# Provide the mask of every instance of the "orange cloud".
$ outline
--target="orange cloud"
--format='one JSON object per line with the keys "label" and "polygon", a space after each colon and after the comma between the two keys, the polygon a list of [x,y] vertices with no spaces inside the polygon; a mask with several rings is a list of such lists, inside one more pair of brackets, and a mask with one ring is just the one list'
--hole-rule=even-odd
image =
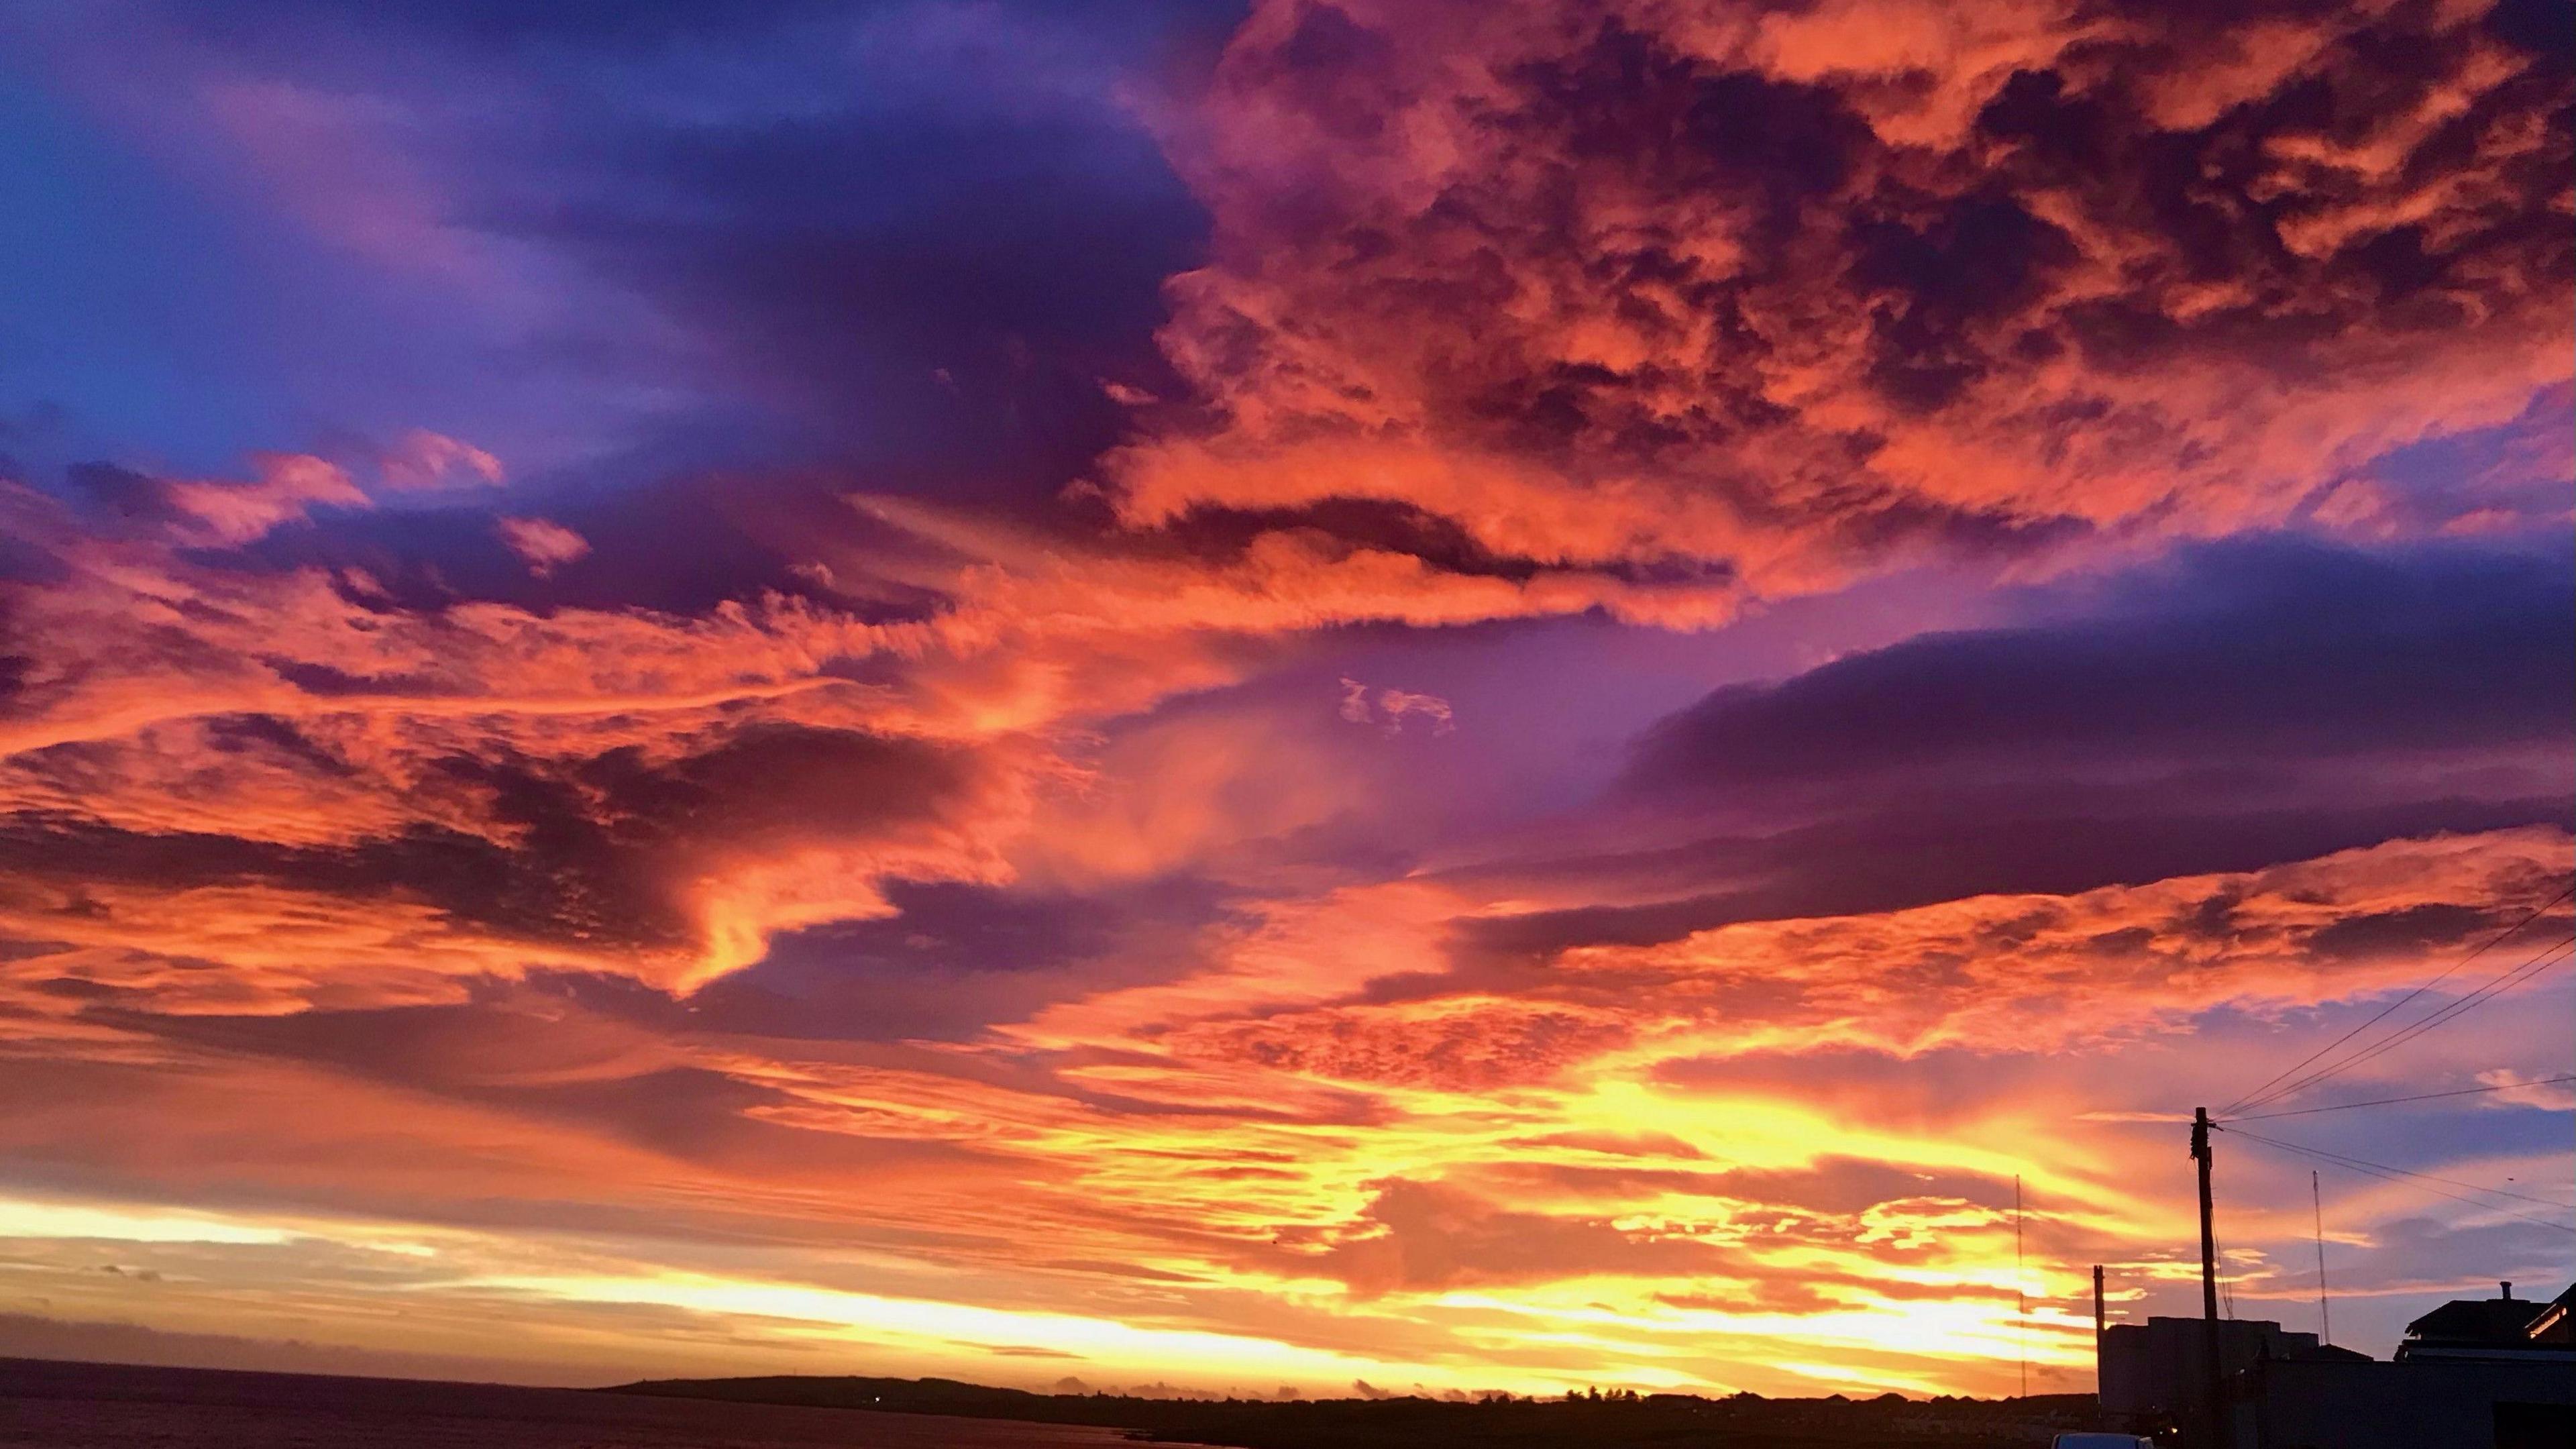
{"label": "orange cloud", "polygon": [[303,519],[314,505],[363,508],[370,502],[341,468],[309,455],[262,454],[256,459],[258,478],[248,483],[182,480],[169,482],[163,488],[168,506],[186,518],[185,531],[202,540],[225,545],[251,542],[287,521]]}
{"label": "orange cloud", "polygon": [[497,521],[496,527],[505,543],[529,565],[531,571],[541,576],[551,573],[555,568],[587,556],[591,550],[590,543],[575,531],[545,519],[506,517]]}
{"label": "orange cloud", "polygon": [[1341,718],[1359,724],[1377,723],[1389,735],[1402,733],[1407,716],[1419,716],[1427,721],[1431,734],[1446,734],[1454,730],[1454,713],[1449,701],[1438,696],[1388,687],[1372,691],[1369,686],[1346,677],[1341,680],[1343,695],[1339,710]]}
{"label": "orange cloud", "polygon": [[[1409,669],[1436,630],[1513,669],[1628,626],[1713,630],[1763,602],[1946,550],[2016,556],[2290,524],[2381,541],[2516,531],[2567,512],[2568,82],[2476,3],[2208,22],[2175,7],[1831,0],[1802,8],[1265,1],[1169,142],[1215,229],[1161,336],[1182,388],[1102,385],[1140,429],[1046,511],[723,488],[754,569],[673,587],[630,516],[709,483],[528,513],[491,453],[428,431],[334,455],[258,454],[243,481],[74,467],[61,493],[0,484],[0,1236],[55,1302],[193,1331],[313,1320],[434,1352],[487,1351],[496,1314],[557,1362],[991,1373],[995,1354],[1132,1380],[1164,1368],[1448,1386],[1999,1390],[2026,1335],[2046,1387],[2080,1389],[2089,1354],[2080,1264],[2112,1262],[2143,1295],[2186,1279],[2187,1182],[2164,1113],[2551,898],[2571,860],[2556,811],[2559,684],[2512,631],[2549,565],[2356,568],[2253,606],[2107,632],[2096,618],[1865,654],[1778,686],[1748,682],[1780,640],[1656,656],[1634,699],[1521,702],[1550,681]],[[1506,795],[1533,753],[1463,759],[1540,716],[1610,795],[1445,838],[1413,817],[1447,768]],[[2495,1213],[2444,1236],[2395,1195],[2352,1200],[2346,1238],[2518,1249]],[[2255,1163],[2230,1162],[2236,1288],[2278,1290]],[[2173,796],[2193,805],[2137,851],[2079,849],[2068,831]],[[2561,1098],[2437,1038],[2426,1073],[2508,1087],[2466,1112]],[[2222,575],[2323,567],[2258,549],[2128,588],[2203,596]],[[2431,724],[2426,679],[2522,678]],[[2483,428],[2479,460],[2390,450]],[[1722,679],[1738,681],[1638,739],[1645,714]],[[2526,1046],[2550,1024],[2496,1013],[2493,1039]]]}
{"label": "orange cloud", "polygon": [[[2563,878],[2569,842],[2553,831],[2400,843],[2262,871],[2073,894],[1991,898],[1873,917],[1774,922],[1706,932],[1663,948],[1581,949],[1509,998],[1461,982],[1441,993],[1435,963],[1439,914],[1420,886],[1380,887],[1238,937],[1201,978],[1103,995],[1048,1024],[952,1047],[897,1048],[699,1027],[527,988],[399,997],[317,993],[296,1014],[259,1019],[249,996],[191,998],[195,986],[257,991],[262,978],[247,955],[224,971],[115,975],[117,946],[75,944],[51,959],[19,960],[0,1008],[16,1014],[45,999],[39,983],[76,980],[166,1014],[93,1019],[56,986],[51,1033],[15,1032],[0,1074],[38,1067],[78,1090],[27,1095],[0,1137],[14,1160],[85,1164],[142,1183],[264,1181],[338,1210],[473,1230],[512,1196],[547,1202],[552,1228],[588,1246],[550,1250],[541,1270],[573,1311],[596,1292],[651,1297],[653,1283],[701,1283],[696,1314],[722,1298],[845,1290],[1024,1311],[1110,1312],[1133,1325],[1250,1335],[1528,1386],[1587,1374],[1615,1381],[1789,1390],[1783,1357],[1847,1382],[1996,1387],[2016,1334],[2010,1178],[2023,1173],[2040,1214],[2031,1223],[2032,1283],[2072,1305],[2089,1260],[2160,1273],[2187,1180],[2164,1138],[2034,1105],[2058,1099],[2147,1103],[2134,1053],[2171,1051],[2193,1040],[2184,1017],[2229,1003],[2256,1013],[2381,991],[2420,972],[2422,926],[2437,907],[2498,919],[2539,902]],[[1987,1064],[1974,1084],[1951,1077],[1939,1113],[1905,1090],[1845,1078],[1856,1050],[1901,1075],[1945,1052],[1976,1052]],[[2033,1330],[2037,1361],[2080,1374],[2086,1353],[2082,1314],[2045,1305]],[[525,1248],[488,1237],[469,1246],[476,1272],[527,1275]],[[664,1267],[628,1267],[618,1234],[656,1224]],[[269,970],[367,941],[276,940]],[[168,940],[232,907],[172,900]],[[1319,988],[1339,1000],[1284,1012],[1268,1005]],[[397,981],[397,941],[370,965],[374,980]],[[685,1244],[714,1233],[737,1245],[702,1260]],[[1761,1063],[1805,1059],[1786,1081],[1767,1081]],[[2261,1292],[2266,1268],[2250,1258],[2239,1291]],[[1355,959],[1346,950],[1374,928],[1387,944]],[[1026,1244],[1052,1244],[1057,1263],[1031,1263]]]}
{"label": "orange cloud", "polygon": [[[264,568],[194,552],[217,538],[244,544],[317,501],[367,504],[342,471],[308,458],[268,467],[259,485],[201,485],[119,476],[177,511],[162,528],[93,534],[62,505],[13,486],[0,501],[54,571],[7,585],[15,676],[0,736],[0,800],[27,846],[30,921],[86,900],[99,914],[75,939],[163,954],[191,949],[155,924],[177,907],[223,910],[193,950],[238,941],[247,979],[275,983],[277,1004],[387,969],[387,991],[408,1000],[424,978],[582,966],[685,989],[751,964],[780,931],[886,914],[882,881],[1149,873],[1240,828],[1185,802],[1122,818],[1144,793],[1088,804],[1093,722],[1244,677],[1263,638],[1346,622],[1466,623],[1538,612],[1700,610],[1705,596],[1593,574],[1504,580],[1443,573],[1414,556],[1297,530],[1265,531],[1230,558],[1052,541],[1006,525],[865,499],[843,538],[814,538],[815,594],[764,594],[692,615],[462,599],[426,607],[353,568]],[[503,539],[543,565],[571,561],[588,541],[545,520],[502,518]],[[1219,770],[1241,750],[1207,731],[1163,750],[1154,769]],[[895,586],[935,601],[916,617],[884,618],[871,592]],[[279,978],[259,946],[292,941],[303,964]],[[1289,814],[1337,808],[1323,799],[1257,806],[1274,828]],[[1433,700],[1389,691],[1386,711],[1437,717]],[[863,542],[870,525],[896,530],[897,546]],[[320,937],[285,923],[333,921]]]}
{"label": "orange cloud", "polygon": [[2219,534],[2307,517],[2376,455],[2425,437],[2505,422],[2570,373],[2563,336],[2571,209],[2563,73],[2486,25],[2482,7],[2330,10],[2220,27],[2168,9],[1853,3],[1774,12],[1630,3],[1582,10],[1281,0],[1261,6],[1230,46],[1202,117],[1175,145],[1217,228],[1210,264],[1175,280],[1165,350],[1207,400],[1209,423],[1165,424],[1107,464],[1122,517],[1162,525],[1203,510],[1292,510],[1336,499],[1385,499],[1450,521],[1493,554],[1559,567],[1667,569],[1684,560],[1734,573],[1761,594],[1807,591],[1925,548],[2030,549],[2077,536]]}
{"label": "orange cloud", "polygon": [[458,439],[421,429],[411,429],[377,460],[388,487],[404,490],[436,489],[459,481],[497,486],[506,480],[506,472],[500,460],[490,452]]}

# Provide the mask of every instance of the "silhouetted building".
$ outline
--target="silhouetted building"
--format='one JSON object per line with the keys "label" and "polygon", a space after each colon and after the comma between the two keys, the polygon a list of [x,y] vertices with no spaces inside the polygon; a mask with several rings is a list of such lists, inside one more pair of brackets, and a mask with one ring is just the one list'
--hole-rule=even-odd
{"label": "silhouetted building", "polygon": [[2576,1285],[2571,1285],[2541,1311],[2526,1328],[2526,1336],[2532,1344],[2563,1347],[2576,1346]]}
{"label": "silhouetted building", "polygon": [[2394,1361],[2377,1361],[2341,1350],[2261,1356],[2228,1379],[2231,1449],[2565,1449],[2576,1444],[2576,1343],[2569,1335],[2569,1308],[2576,1286],[2547,1304],[2513,1298],[2507,1285],[2497,1299],[2455,1300],[2411,1322]]}
{"label": "silhouetted building", "polygon": [[2546,1304],[2512,1297],[2511,1282],[2504,1282],[2498,1298],[2452,1301],[2410,1323],[2395,1355],[2400,1362],[2448,1359],[2507,1360],[2537,1358],[2547,1361],[2569,1360],[2571,1345],[2567,1330],[2569,1305],[2576,1286]]}
{"label": "silhouetted building", "polygon": [[[2150,1317],[2145,1324],[2110,1325],[2102,1334],[2099,1369],[2099,1393],[2102,1410],[2124,1423],[2148,1429],[2159,1424],[2197,1424],[2206,1395],[2204,1320],[2197,1318]],[[2264,1359],[2286,1359],[2320,1351],[2316,1335],[2288,1332],[2272,1321],[2226,1320],[2219,1323],[2221,1368],[2232,1375]]]}
{"label": "silhouetted building", "polygon": [[2565,1449],[2576,1442],[2576,1360],[2555,1363],[2444,1359],[2401,1362],[2294,1360],[2259,1363],[2231,1387],[2234,1449]]}

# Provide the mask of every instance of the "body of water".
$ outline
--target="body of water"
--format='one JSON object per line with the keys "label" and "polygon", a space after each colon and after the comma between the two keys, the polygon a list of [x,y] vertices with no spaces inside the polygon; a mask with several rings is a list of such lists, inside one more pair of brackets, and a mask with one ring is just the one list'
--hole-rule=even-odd
{"label": "body of water", "polygon": [[974,1419],[712,1402],[493,1385],[0,1359],[0,1446],[10,1449],[609,1449],[1107,1449],[1134,1443],[1116,1430]]}

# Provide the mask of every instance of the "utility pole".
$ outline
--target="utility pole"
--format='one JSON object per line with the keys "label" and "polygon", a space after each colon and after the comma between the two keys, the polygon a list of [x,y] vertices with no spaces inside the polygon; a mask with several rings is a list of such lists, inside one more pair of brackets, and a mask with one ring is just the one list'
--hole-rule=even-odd
{"label": "utility pole", "polygon": [[2105,1301],[2105,1274],[2103,1265],[2093,1265],[2092,1274],[2094,1297],[2094,1313],[2096,1330],[2097,1374],[2098,1379],[2107,1326],[2107,1319]]}
{"label": "utility pole", "polygon": [[2096,1341],[2097,1407],[2103,1392],[2107,1322],[2104,1285],[2104,1266],[2096,1264],[2092,1269]]}
{"label": "utility pole", "polygon": [[2330,1312],[2328,1297],[2325,1256],[2322,1242],[2321,1191],[2317,1172],[2312,1169],[2312,1210],[2314,1218],[2321,1324],[2321,1337],[2324,1344],[2332,1346]]}
{"label": "utility pole", "polygon": [[2212,1126],[2205,1107],[2195,1107],[2189,1151],[2196,1164],[2204,1308],[2204,1354],[2206,1362],[2207,1440],[2208,1449],[2222,1449],[2225,1439],[2224,1372],[2220,1355],[2219,1304],[2211,1189],[2212,1153],[2210,1137]]}

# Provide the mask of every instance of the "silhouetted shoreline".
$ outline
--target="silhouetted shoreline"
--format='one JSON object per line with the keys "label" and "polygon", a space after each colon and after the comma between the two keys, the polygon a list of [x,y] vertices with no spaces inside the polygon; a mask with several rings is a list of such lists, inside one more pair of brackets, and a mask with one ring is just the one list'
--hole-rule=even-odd
{"label": "silhouetted shoreline", "polygon": [[629,1449],[998,1449],[1102,1449],[1132,1441],[1248,1449],[1553,1449],[1557,1446],[1704,1446],[1708,1449],[2007,1449],[2044,1441],[2050,1432],[2092,1422],[2091,1395],[2035,1396],[2027,1400],[1708,1397],[1663,1394],[1585,1399],[1446,1401],[1415,1396],[1277,1401],[1038,1393],[941,1379],[787,1376],[648,1381],[591,1389],[0,1358],[0,1443],[130,1449],[185,1443],[193,1449],[270,1449],[285,1442],[320,1449]]}
{"label": "silhouetted shoreline", "polygon": [[1747,1393],[1720,1398],[1670,1394],[1541,1399],[1495,1397],[1467,1402],[1413,1396],[1299,1400],[1185,1399],[1109,1394],[1047,1394],[940,1379],[810,1376],[645,1381],[603,1389],[602,1393],[994,1419],[1124,1429],[1144,1439],[1266,1449],[1395,1449],[1399,1446],[1643,1446],[1686,1442],[1756,1449],[1842,1449],[1846,1446],[1899,1444],[1934,1449],[2025,1446],[2053,1431],[2091,1426],[2095,1411],[2092,1395],[2052,1395],[2013,1400],[1869,1398],[1768,1398]]}
{"label": "silhouetted shoreline", "polygon": [[1133,1436],[1111,1427],[894,1413],[861,1414],[832,1408],[611,1394],[588,1389],[409,1379],[0,1358],[0,1444],[58,1449],[275,1449],[596,1449],[940,1449],[1115,1449]]}

